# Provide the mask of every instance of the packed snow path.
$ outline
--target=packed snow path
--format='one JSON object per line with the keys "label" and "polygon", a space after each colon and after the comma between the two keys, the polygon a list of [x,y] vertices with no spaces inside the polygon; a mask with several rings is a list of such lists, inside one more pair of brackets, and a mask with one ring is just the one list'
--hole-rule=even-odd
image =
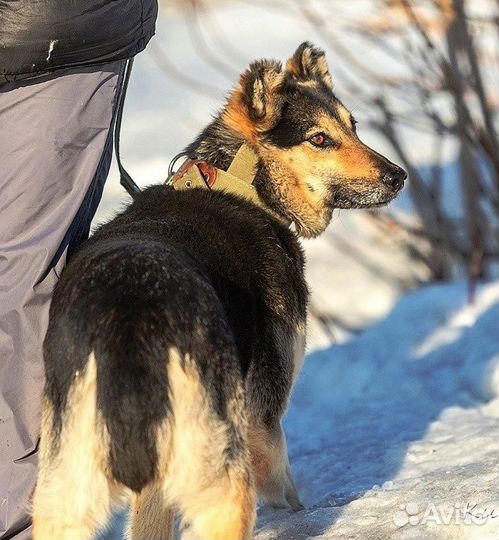
{"label": "packed snow path", "polygon": [[309,355],[293,396],[285,423],[292,467],[306,510],[297,513],[260,509],[257,539],[353,538],[357,539],[420,538],[499,538],[499,532],[499,283],[479,286],[474,306],[467,306],[465,284],[459,283],[423,288],[403,298],[387,318],[351,342]]}

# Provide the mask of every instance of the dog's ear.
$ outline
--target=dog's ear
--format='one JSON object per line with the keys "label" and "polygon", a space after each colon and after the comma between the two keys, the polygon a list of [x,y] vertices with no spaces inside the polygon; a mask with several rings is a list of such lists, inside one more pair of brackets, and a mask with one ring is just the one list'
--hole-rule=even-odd
{"label": "dog's ear", "polygon": [[293,55],[288,61],[286,67],[286,72],[298,81],[306,81],[315,80],[320,81],[326,85],[329,89],[333,89],[333,84],[326,60],[325,53],[322,49],[315,47],[309,42],[303,42],[297,49]]}
{"label": "dog's ear", "polygon": [[271,122],[273,117],[279,112],[279,107],[282,103],[281,95],[285,80],[285,76],[282,71],[280,62],[265,60],[260,60],[251,64],[249,68],[241,75],[240,84],[251,119],[256,122],[260,122],[266,120],[266,123]]}
{"label": "dog's ear", "polygon": [[225,121],[238,131],[243,133],[247,139],[251,139],[259,133],[267,131],[277,123],[283,102],[283,92],[286,76],[279,61],[261,60],[252,63],[246,71],[241,75],[239,85],[230,97],[224,115]]}

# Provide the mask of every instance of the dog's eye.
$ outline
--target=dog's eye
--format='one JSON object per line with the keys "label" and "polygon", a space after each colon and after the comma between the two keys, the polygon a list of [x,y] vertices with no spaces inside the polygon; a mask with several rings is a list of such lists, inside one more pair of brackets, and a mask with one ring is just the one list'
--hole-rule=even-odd
{"label": "dog's eye", "polygon": [[334,145],[333,141],[323,133],[318,133],[309,138],[308,140],[313,146],[320,147],[329,147]]}

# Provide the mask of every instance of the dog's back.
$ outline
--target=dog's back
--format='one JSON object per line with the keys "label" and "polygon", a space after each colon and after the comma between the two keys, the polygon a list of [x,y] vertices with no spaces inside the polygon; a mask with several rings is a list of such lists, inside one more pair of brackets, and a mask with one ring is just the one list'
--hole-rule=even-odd
{"label": "dog's back", "polygon": [[[34,531],[39,538],[61,535],[87,537],[96,526],[85,522],[91,514],[95,523],[104,524],[109,507],[125,487],[149,497],[152,488],[163,500],[162,504],[178,506],[197,537],[247,537],[254,519],[254,488],[249,468],[244,380],[256,351],[262,349],[259,385],[261,408],[276,416],[275,406],[284,407],[292,376],[279,365],[277,348],[264,324],[271,324],[273,317],[284,327],[303,315],[306,288],[300,282],[302,299],[284,298],[281,292],[302,274],[301,253],[289,231],[241,199],[208,192],[176,193],[164,186],[148,189],[127,211],[97,232],[68,265],[55,292],[45,346],[46,383],[42,459],[35,505],[44,514],[45,529]],[[82,523],[65,523],[66,515],[74,521],[73,504],[87,509]],[[66,480],[59,487],[50,480],[57,475]],[[69,482],[74,492],[63,493]]]}

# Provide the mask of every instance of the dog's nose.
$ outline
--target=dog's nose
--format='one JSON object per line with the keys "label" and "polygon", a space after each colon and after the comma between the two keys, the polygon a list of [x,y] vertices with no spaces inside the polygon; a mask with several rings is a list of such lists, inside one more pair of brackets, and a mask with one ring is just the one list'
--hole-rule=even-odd
{"label": "dog's nose", "polygon": [[405,179],[408,177],[406,171],[399,167],[395,167],[386,173],[383,178],[382,181],[386,184],[392,187],[395,191],[399,191],[403,187]]}

